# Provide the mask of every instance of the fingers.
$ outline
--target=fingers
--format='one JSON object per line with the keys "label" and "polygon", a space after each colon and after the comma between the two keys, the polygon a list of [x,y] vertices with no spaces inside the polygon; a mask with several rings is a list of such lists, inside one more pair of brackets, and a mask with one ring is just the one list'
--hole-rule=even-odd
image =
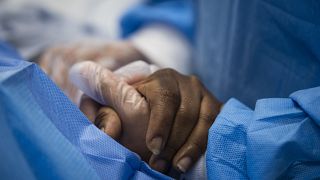
{"label": "fingers", "polygon": [[[125,81],[129,83],[133,83],[133,82],[141,80],[152,73],[152,72],[159,67],[157,67],[153,65],[149,65],[146,63],[142,61],[138,61],[131,63],[117,70],[114,74],[115,74]],[[94,120],[91,118],[96,116],[93,114],[93,112],[97,111],[97,107],[96,103],[87,96],[83,96],[81,100],[80,108],[87,116],[90,120]]]}
{"label": "fingers", "polygon": [[[122,93],[131,91],[135,91],[133,87],[129,86],[125,81],[131,83],[146,77],[151,74],[151,67],[143,61],[139,61],[130,64],[119,69],[114,73],[103,67],[95,63],[91,62],[84,62],[78,63],[73,66],[70,71],[69,77],[74,84],[86,94],[102,104],[108,104],[112,100],[115,93],[120,93],[119,90],[127,90]],[[137,92],[133,92],[134,94],[138,94]],[[102,90],[105,89],[105,91]]]}
{"label": "fingers", "polygon": [[86,94],[101,104],[108,105],[116,110],[119,114],[121,118],[126,118],[130,117],[130,113],[134,113],[135,110],[141,110],[141,108],[146,109],[146,103],[144,99],[136,90],[136,89],[129,85],[119,77],[107,69],[95,63],[91,62],[83,62],[75,64],[71,69],[70,72],[70,78],[73,83]]}
{"label": "fingers", "polygon": [[155,92],[148,92],[150,96],[155,97],[148,102],[152,108],[150,112],[150,118],[147,131],[146,138],[146,143],[148,147],[154,154],[158,155],[164,147],[169,136],[172,126],[174,117],[177,110],[179,106],[179,96],[173,92],[169,91],[165,89],[160,89]]}
{"label": "fingers", "polygon": [[82,95],[79,108],[86,116],[89,120],[93,123],[102,131],[116,140],[120,140],[119,139],[121,135],[121,122],[119,117],[116,112],[112,109],[108,107],[103,107],[88,96],[84,94],[85,95]]}
{"label": "fingers", "polygon": [[42,68],[50,77],[66,94],[73,102],[76,102],[78,93],[77,89],[71,84],[68,78],[68,76],[69,70],[71,66],[75,61],[75,60],[76,59],[72,58],[72,55],[75,50],[74,48],[67,46],[61,46],[59,47],[55,47],[48,50],[43,54],[39,63]]}
{"label": "fingers", "polygon": [[[180,105],[180,94],[177,82],[171,80],[173,71],[172,70],[166,69],[155,72],[146,82],[145,82],[137,86],[138,91],[145,97],[146,97],[150,107],[151,107],[150,116],[146,137],[146,143],[149,150],[153,152],[153,154],[158,155],[164,147],[169,136],[174,120],[177,111]],[[164,74],[170,74],[172,75],[162,75]]]}
{"label": "fingers", "polygon": [[95,122],[94,122],[97,127],[111,137],[116,140],[120,140],[119,139],[121,135],[121,122],[119,117],[116,112],[112,109],[108,107],[104,107],[100,108],[95,119]]}
{"label": "fingers", "polygon": [[169,166],[174,156],[180,148],[186,141],[198,120],[200,105],[201,93],[200,95],[199,91],[193,90],[197,88],[194,85],[194,89],[191,89],[187,86],[190,86],[188,78],[181,78],[179,86],[180,88],[181,99],[181,103],[179,108],[176,114],[173,126],[167,143],[163,151],[158,155],[153,155],[149,162],[152,168],[156,170],[164,173]]}
{"label": "fingers", "polygon": [[[53,68],[52,68],[54,61],[54,59],[57,59],[56,54],[60,54],[60,51],[62,51],[58,48],[51,48],[49,49],[42,55],[40,60],[39,63],[40,66],[46,74],[51,75]],[[57,58],[60,59],[62,58]]]}
{"label": "fingers", "polygon": [[[106,105],[109,103],[105,101],[110,99],[111,98],[107,98],[112,95],[112,91],[109,91],[112,89],[115,93],[118,82],[120,81],[120,79],[107,69],[105,69],[101,66],[95,63],[87,61],[88,62],[83,62],[73,65],[71,69],[70,70],[69,77],[72,83],[74,84],[86,94],[101,104]],[[101,91],[105,88],[103,87],[110,87],[105,89],[107,91]]]}
{"label": "fingers", "polygon": [[198,159],[205,151],[206,149],[208,134],[209,129],[214,121],[218,113],[219,108],[217,102],[215,102],[213,98],[210,94],[206,94],[203,98],[201,105],[199,116],[199,119],[196,125],[187,141],[180,149],[173,159],[173,163],[176,169],[180,170],[182,172],[186,172]]}
{"label": "fingers", "polygon": [[41,59],[39,63],[42,68],[50,75],[52,70],[56,69],[55,68],[54,64],[58,61],[64,62],[64,63],[69,65],[75,63],[76,59],[74,56],[75,52],[76,53],[78,46],[78,45],[73,46],[61,45],[59,46],[58,46],[50,48],[47,50],[45,52],[41,57]]}
{"label": "fingers", "polygon": [[85,95],[82,95],[79,106],[79,108],[93,124],[95,120],[96,115],[97,117],[98,110],[102,106],[93,100],[88,96],[84,94]]}

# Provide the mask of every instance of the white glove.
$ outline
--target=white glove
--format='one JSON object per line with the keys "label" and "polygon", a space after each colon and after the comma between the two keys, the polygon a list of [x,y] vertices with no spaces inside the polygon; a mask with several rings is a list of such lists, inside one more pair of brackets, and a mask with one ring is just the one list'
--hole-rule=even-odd
{"label": "white glove", "polygon": [[[75,85],[86,94],[98,102],[103,105],[108,105],[113,107],[118,110],[118,108],[122,109],[129,102],[129,104],[136,103],[140,102],[141,96],[133,87],[128,85],[140,81],[154,72],[160,68],[154,65],[150,65],[143,61],[136,61],[127,65],[122,67],[114,72],[112,72],[106,68],[93,62],[86,61],[84,62],[78,63],[72,66],[70,70],[69,77],[72,83]],[[116,104],[120,105],[121,107],[116,108]],[[123,100],[120,102],[116,101],[119,99]],[[131,96],[126,96],[128,92]]]}
{"label": "white glove", "polygon": [[146,134],[149,118],[149,108],[145,98],[138,93],[135,88],[129,85],[128,83],[132,84],[143,79],[158,69],[153,65],[149,65],[142,61],[137,61],[123,67],[113,73],[107,69],[93,62],[83,62],[76,64],[71,68],[69,77],[72,82],[87,95],[89,96],[101,104],[111,107],[115,110],[120,117],[121,122],[115,122],[117,118],[113,118],[113,122],[108,124],[104,129],[109,129],[109,131],[114,131],[114,129],[121,130],[121,133],[117,132],[113,132],[112,134],[121,134],[120,137],[116,137],[122,145],[142,156],[143,160],[147,160],[151,154],[149,150],[146,146]]}
{"label": "white glove", "polygon": [[88,60],[99,63],[99,64],[112,70],[116,69],[120,67],[136,60],[141,59],[147,61],[143,54],[140,53],[130,42],[126,41],[117,41],[105,43],[106,42],[99,42],[91,40],[82,42],[63,45],[58,45],[54,47],[48,49],[42,54],[40,58],[39,63],[42,68],[47,74],[65,93],[73,102],[78,103],[79,98],[81,94],[77,90],[69,80],[68,75],[70,69],[72,65],[79,62],[83,62],[84,60]]}

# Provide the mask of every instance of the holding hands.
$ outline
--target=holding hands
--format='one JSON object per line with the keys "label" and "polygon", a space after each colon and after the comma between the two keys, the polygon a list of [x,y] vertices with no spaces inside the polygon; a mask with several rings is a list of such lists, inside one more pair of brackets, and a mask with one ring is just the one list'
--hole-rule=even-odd
{"label": "holding hands", "polygon": [[99,128],[129,149],[140,155],[143,160],[149,162],[151,167],[161,172],[166,172],[171,165],[182,172],[186,172],[198,159],[206,150],[208,131],[211,126],[221,107],[221,103],[213,96],[207,90],[195,76],[185,76],[171,69],[164,69],[156,71],[156,67],[141,61],[138,61],[123,67],[113,72],[93,62],[85,62],[79,63],[72,67],[70,74],[71,81],[88,96],[95,100],[85,97],[81,100],[80,108]]}

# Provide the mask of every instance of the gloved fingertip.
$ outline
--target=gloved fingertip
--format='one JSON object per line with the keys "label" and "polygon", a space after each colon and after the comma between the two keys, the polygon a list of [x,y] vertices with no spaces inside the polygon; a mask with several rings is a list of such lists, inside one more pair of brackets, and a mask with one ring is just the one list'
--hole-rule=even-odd
{"label": "gloved fingertip", "polygon": [[88,70],[88,66],[90,66],[90,63],[88,62],[80,62],[82,63],[77,63],[72,66],[69,71],[69,79],[71,82],[72,83],[84,92],[90,96],[91,95],[87,93],[90,92],[89,85],[89,80],[88,73],[90,73],[90,70]]}
{"label": "gloved fingertip", "polygon": [[87,61],[83,61],[85,62],[80,62],[73,65],[70,70],[69,73],[69,78],[70,80],[73,84],[87,95],[94,99],[96,101],[102,104],[106,104],[101,94],[98,94],[101,83],[99,76],[96,75],[101,73],[104,69],[99,65],[93,62]]}
{"label": "gloved fingertip", "polygon": [[89,60],[84,60],[81,62],[75,63],[71,68],[70,72],[76,72],[84,74],[89,73],[91,68],[98,65],[98,64],[95,63]]}
{"label": "gloved fingertip", "polygon": [[84,73],[88,73],[88,66],[90,66],[90,62],[79,62],[81,63],[77,63],[72,66],[69,71],[69,78],[73,84],[74,83],[77,87],[79,84],[79,82],[82,82],[84,76],[88,75]]}

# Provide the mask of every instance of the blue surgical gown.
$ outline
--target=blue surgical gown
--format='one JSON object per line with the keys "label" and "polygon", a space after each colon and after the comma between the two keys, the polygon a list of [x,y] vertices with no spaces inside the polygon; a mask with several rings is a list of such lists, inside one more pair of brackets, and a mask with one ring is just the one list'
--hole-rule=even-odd
{"label": "blue surgical gown", "polygon": [[73,179],[77,180],[112,179],[169,179],[169,177],[152,170],[134,153],[130,151],[96,128],[45,74],[37,65],[22,60],[15,50],[4,43],[0,42],[0,159],[0,179]]}
{"label": "blue surgical gown", "polygon": [[[226,104],[210,129],[207,152],[207,174],[209,179],[311,179],[320,178],[320,17],[320,2],[316,0],[294,0],[290,1],[280,0],[203,0],[195,1],[194,8],[186,8],[186,6],[174,6],[170,11],[163,9],[166,14],[163,19],[159,16],[162,3],[174,3],[169,0],[159,0],[147,5],[158,10],[148,15],[144,15],[133,10],[130,15],[135,21],[151,23],[150,18],[155,18],[155,22],[163,21],[167,24],[177,28],[189,39],[195,39],[196,56],[193,61],[194,72],[198,75],[211,92]],[[181,26],[181,24],[190,24],[190,14],[194,17],[197,25],[195,34],[185,33],[190,26]],[[186,15],[178,21],[167,18],[178,13]],[[129,21],[124,21],[123,28],[130,27]]]}

